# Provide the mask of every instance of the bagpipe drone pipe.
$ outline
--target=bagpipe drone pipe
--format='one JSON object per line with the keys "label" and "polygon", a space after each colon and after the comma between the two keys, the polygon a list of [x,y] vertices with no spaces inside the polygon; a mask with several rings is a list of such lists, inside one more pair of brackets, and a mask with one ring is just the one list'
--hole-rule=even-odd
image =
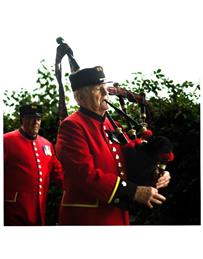
{"label": "bagpipe drone pipe", "polygon": [[59,125],[64,118],[68,116],[68,114],[65,99],[64,89],[62,81],[62,63],[61,63],[64,56],[67,54],[71,72],[75,72],[80,69],[80,68],[73,55],[73,52],[69,45],[66,43],[64,43],[64,41],[62,37],[58,37],[55,41],[59,44],[56,50],[55,67],[55,75],[59,85],[59,102],[58,109]]}
{"label": "bagpipe drone pipe", "polygon": [[[119,109],[109,102],[107,102],[121,117],[125,119],[128,127],[127,132],[130,139],[130,143],[121,129],[114,121],[110,114],[107,111],[107,116],[115,130],[114,134],[122,146],[125,145],[125,154],[128,179],[139,185],[151,186],[155,186],[157,180],[164,170],[168,162],[173,160],[174,157],[172,149],[172,144],[168,138],[161,136],[153,136],[152,131],[147,129],[146,116],[147,103],[144,92],[138,94],[121,87],[118,83],[114,83],[113,86],[109,86],[107,89],[110,97],[113,95],[118,97],[120,103],[121,109]],[[56,52],[55,69],[55,73],[59,86],[59,108],[58,106],[59,121],[62,121],[68,114],[65,102],[64,90],[61,77],[61,72],[62,68],[61,63],[63,57],[67,55],[68,57],[71,73],[79,70],[80,68],[73,55],[73,52],[69,45],[64,42],[63,38],[59,37],[56,40],[59,45]],[[130,102],[137,103],[140,108],[140,113],[141,123],[139,123],[128,116],[125,104],[125,98]]]}

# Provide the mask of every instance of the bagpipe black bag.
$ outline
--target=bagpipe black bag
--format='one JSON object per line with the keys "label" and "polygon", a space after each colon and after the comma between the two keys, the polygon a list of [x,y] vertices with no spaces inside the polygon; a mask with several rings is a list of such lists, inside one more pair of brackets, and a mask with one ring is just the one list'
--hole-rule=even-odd
{"label": "bagpipe black bag", "polygon": [[172,152],[172,144],[169,139],[163,136],[151,136],[147,142],[143,142],[133,148],[126,148],[125,153],[127,172],[127,179],[139,185],[146,186],[154,186],[156,182],[158,176],[157,171],[158,166],[161,162],[161,155]]}

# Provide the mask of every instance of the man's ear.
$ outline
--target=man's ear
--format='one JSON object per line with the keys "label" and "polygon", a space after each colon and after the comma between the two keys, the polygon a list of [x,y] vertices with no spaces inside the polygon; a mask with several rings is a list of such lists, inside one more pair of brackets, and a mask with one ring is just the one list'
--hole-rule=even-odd
{"label": "man's ear", "polygon": [[84,102],[82,101],[86,100],[86,98],[87,98],[83,92],[81,92],[78,94],[78,98],[79,102]]}

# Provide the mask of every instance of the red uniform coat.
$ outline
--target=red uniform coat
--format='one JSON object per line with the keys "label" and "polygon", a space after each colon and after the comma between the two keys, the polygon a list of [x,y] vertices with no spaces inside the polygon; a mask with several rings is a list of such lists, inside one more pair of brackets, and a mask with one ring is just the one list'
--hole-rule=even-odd
{"label": "red uniform coat", "polygon": [[60,224],[65,225],[129,225],[129,217],[128,212],[116,207],[111,204],[113,198],[121,181],[126,178],[126,173],[122,151],[120,145],[110,140],[108,131],[115,131],[107,118],[103,121],[98,119],[99,116],[86,112],[82,109],[76,112],[65,119],[60,126],[57,139],[56,150],[57,157],[61,161],[64,172],[65,182],[65,189],[61,204],[60,215]]}
{"label": "red uniform coat", "polygon": [[52,172],[55,179],[60,185],[62,188],[63,180],[63,175],[61,165],[55,156],[52,144],[44,138],[38,135],[35,140],[31,140],[22,135],[18,130],[4,134],[4,201],[5,199],[4,208],[4,215],[5,225],[44,225],[45,221],[46,199],[49,186],[50,173]]}

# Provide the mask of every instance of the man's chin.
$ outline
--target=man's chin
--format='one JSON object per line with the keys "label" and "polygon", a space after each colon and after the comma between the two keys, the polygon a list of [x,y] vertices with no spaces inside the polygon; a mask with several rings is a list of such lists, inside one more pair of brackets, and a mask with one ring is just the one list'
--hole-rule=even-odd
{"label": "man's chin", "polygon": [[102,113],[105,114],[105,112],[109,111],[108,110],[108,108],[102,108]]}
{"label": "man's chin", "polygon": [[37,131],[33,131],[32,133],[33,137],[37,136],[39,131],[38,129]]}

